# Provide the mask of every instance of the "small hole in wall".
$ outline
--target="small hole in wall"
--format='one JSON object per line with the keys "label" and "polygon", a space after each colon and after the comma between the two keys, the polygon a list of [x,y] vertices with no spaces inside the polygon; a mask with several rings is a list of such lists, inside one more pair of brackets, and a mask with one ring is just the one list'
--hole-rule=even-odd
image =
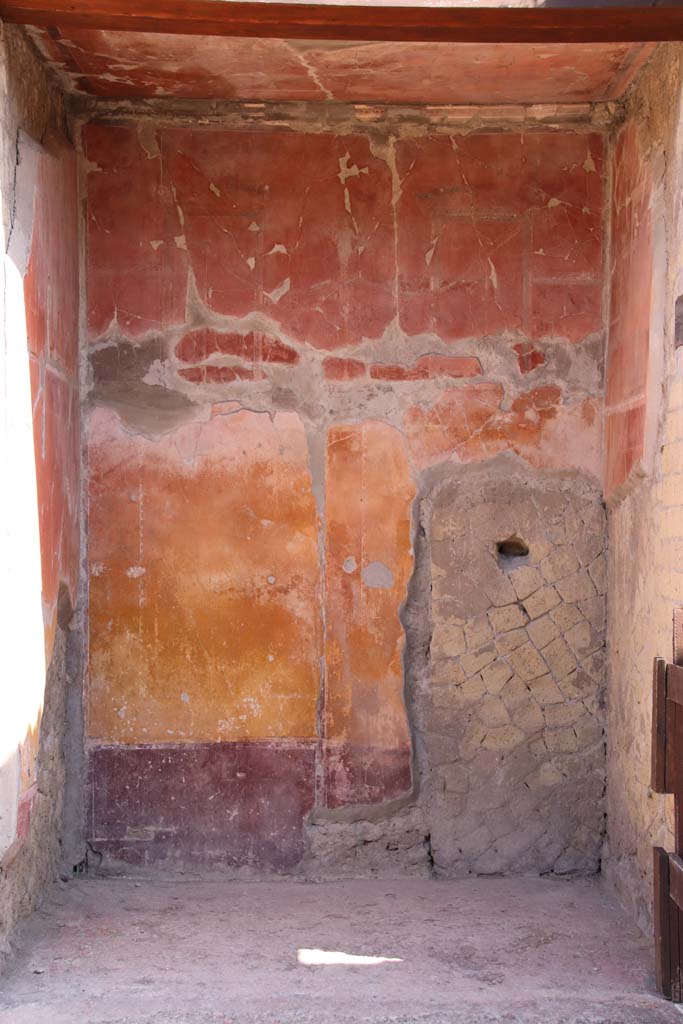
{"label": "small hole in wall", "polygon": [[508,567],[529,555],[529,549],[527,544],[519,537],[514,534],[504,540],[497,542],[496,547],[499,561],[503,566]]}
{"label": "small hole in wall", "polygon": [[674,341],[675,348],[683,347],[683,295],[681,295],[676,299],[675,308],[675,318]]}

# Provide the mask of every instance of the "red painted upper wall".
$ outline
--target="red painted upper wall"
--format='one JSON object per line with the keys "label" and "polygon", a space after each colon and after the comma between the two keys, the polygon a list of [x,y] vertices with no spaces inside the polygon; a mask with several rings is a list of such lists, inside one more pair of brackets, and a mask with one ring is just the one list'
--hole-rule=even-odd
{"label": "red painted upper wall", "polygon": [[380,147],[361,135],[226,132],[162,129],[147,141],[134,128],[90,125],[85,130],[85,153],[98,172],[89,174],[88,252],[88,328],[95,339],[113,325],[130,337],[184,322],[190,273],[200,301],[217,314],[241,317],[256,311],[272,323],[274,333],[326,351],[356,346],[365,338],[379,338],[394,320],[409,336],[433,331],[447,341],[511,331],[529,339],[556,338],[577,342],[602,328],[602,279],[603,145],[601,136],[576,133],[502,133],[400,140]]}
{"label": "red painted upper wall", "polygon": [[79,565],[80,447],[80,423],[78,351],[79,324],[78,219],[76,155],[69,145],[59,144],[50,150],[44,150],[39,156],[29,262],[24,282],[24,295],[33,397],[34,434],[39,511],[44,613],[48,630],[53,629],[60,581],[67,584],[75,607]]}

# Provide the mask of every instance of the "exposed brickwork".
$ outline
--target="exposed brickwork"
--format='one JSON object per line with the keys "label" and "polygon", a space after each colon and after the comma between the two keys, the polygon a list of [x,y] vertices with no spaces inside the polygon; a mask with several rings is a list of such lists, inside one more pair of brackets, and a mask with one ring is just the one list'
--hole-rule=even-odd
{"label": "exposed brickwork", "polygon": [[[460,474],[437,494],[422,517],[429,520],[432,593],[431,671],[416,695],[417,721],[425,782],[423,800],[436,868],[440,871],[490,873],[535,869],[559,873],[597,870],[604,827],[604,753],[603,706],[605,590],[604,515],[597,491],[590,492],[572,478],[544,479],[521,475],[509,464],[487,473],[481,467]],[[496,545],[510,537],[523,540],[528,556],[497,556]]]}

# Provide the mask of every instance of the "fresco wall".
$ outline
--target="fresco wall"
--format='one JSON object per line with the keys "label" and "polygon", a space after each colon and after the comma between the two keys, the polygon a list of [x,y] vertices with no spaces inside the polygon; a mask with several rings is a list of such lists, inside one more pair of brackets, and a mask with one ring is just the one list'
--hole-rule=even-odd
{"label": "fresco wall", "polygon": [[[87,291],[90,637],[87,707],[89,835],[106,855],[138,863],[187,863],[292,871],[313,848],[323,860],[351,819],[373,822],[387,807],[411,817],[416,870],[427,869],[429,824],[414,807],[423,769],[414,754],[415,724],[406,673],[406,610],[420,573],[418,503],[441,478],[506,452],[520,468],[552,474],[569,470],[593,488],[602,473],[602,363],[605,334],[605,138],[596,132],[542,130],[443,134],[408,131],[389,137],[378,131],[188,128],[146,120],[131,124],[88,123],[82,127]],[[420,626],[429,633],[432,612],[424,606]]]}

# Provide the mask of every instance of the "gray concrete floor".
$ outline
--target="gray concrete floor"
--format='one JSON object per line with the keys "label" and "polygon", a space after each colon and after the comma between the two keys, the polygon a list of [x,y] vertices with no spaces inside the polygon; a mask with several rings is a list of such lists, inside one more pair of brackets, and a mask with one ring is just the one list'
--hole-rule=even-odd
{"label": "gray concrete floor", "polygon": [[[597,882],[494,878],[453,881],[380,880],[313,884],[111,879],[83,879],[56,887],[19,935],[17,954],[2,979],[0,995],[1,1024],[302,1024],[344,1024],[348,1022],[449,1024],[683,1024],[683,1015],[654,993],[650,945]],[[384,962],[342,962],[348,957],[392,958]]]}

